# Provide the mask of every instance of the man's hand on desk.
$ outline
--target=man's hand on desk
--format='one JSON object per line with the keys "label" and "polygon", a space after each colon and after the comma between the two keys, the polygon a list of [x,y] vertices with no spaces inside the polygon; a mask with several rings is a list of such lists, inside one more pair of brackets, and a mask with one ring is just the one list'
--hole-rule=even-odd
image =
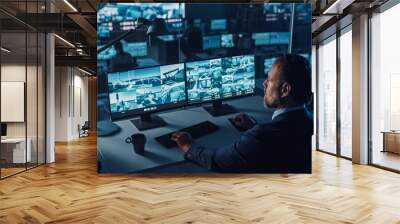
{"label": "man's hand on desk", "polygon": [[247,130],[251,128],[255,125],[255,123],[250,117],[250,116],[244,113],[239,113],[234,119],[234,121],[236,125],[241,127]]}
{"label": "man's hand on desk", "polygon": [[185,153],[189,150],[193,142],[193,140],[190,134],[186,132],[174,132],[176,133],[172,134],[171,139],[176,142],[179,148]]}

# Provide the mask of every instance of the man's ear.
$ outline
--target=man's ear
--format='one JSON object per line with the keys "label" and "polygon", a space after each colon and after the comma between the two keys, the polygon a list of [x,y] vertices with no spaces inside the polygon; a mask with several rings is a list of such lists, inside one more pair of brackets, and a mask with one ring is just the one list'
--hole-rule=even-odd
{"label": "man's ear", "polygon": [[282,85],[281,90],[281,97],[283,98],[289,96],[290,93],[292,88],[290,84],[288,82],[284,82]]}

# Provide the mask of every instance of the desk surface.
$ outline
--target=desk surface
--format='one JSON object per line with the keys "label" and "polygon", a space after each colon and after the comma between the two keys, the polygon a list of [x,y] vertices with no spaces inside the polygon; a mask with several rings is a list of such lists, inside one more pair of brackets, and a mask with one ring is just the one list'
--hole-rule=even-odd
{"label": "desk surface", "polygon": [[[146,136],[147,140],[145,148],[146,152],[143,156],[134,153],[132,145],[125,143],[125,139],[131,135],[139,132],[133,124],[128,120],[119,121],[114,123],[121,127],[121,131],[116,135],[108,137],[98,137],[98,148],[102,163],[102,172],[117,172],[122,173],[137,172],[154,168],[161,166],[170,165],[184,160],[182,153],[178,148],[167,149],[158,143],[154,138],[200,122],[209,120],[221,128],[216,132],[196,140],[198,143],[218,148],[231,144],[236,139],[240,136],[240,132],[236,130],[227,119],[235,115],[229,115],[218,117],[213,117],[206,112],[202,107],[195,107],[191,108],[176,110],[158,114],[161,117],[169,124],[165,127],[143,131]],[[263,98],[260,96],[252,96],[229,101],[226,102],[234,106],[238,111],[247,113],[252,116],[260,123],[268,122],[271,118],[272,112],[266,110],[263,106]]]}
{"label": "desk surface", "polygon": [[398,130],[394,131],[381,131],[381,133],[388,134],[400,134],[400,131],[396,131]]}

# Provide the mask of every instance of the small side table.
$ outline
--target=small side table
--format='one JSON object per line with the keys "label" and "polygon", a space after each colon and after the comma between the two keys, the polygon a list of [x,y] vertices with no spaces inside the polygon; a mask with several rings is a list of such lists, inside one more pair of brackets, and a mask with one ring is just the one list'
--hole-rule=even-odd
{"label": "small side table", "polygon": [[26,142],[25,138],[9,138],[5,139],[1,140],[2,147],[6,147],[2,149],[2,153],[6,152],[3,158],[1,159],[5,159],[7,163],[12,163],[17,164],[22,163],[31,162],[32,153],[31,150],[32,142],[30,138],[27,138],[27,142],[26,149],[25,148],[25,142]]}

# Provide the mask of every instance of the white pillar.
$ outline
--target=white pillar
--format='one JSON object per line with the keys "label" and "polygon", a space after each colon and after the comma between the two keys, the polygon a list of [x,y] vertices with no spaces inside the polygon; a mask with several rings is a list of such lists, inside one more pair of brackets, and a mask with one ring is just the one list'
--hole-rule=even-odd
{"label": "white pillar", "polygon": [[47,48],[46,57],[47,65],[46,70],[47,68],[46,75],[47,73],[46,80],[46,117],[46,146],[47,144],[46,153],[46,163],[50,163],[55,162],[55,147],[54,143],[55,127],[55,43],[53,34],[47,34],[46,39],[46,50]]}
{"label": "white pillar", "polygon": [[353,97],[352,104],[352,161],[358,164],[368,164],[368,15],[361,15],[360,17],[353,19],[352,28],[352,71],[353,75],[352,80],[352,93]]}
{"label": "white pillar", "polygon": [[[54,142],[55,130],[55,41],[53,32],[46,35],[46,163],[51,163],[55,162],[55,146]],[[50,1],[46,1],[46,12],[54,12],[54,6]]]}

